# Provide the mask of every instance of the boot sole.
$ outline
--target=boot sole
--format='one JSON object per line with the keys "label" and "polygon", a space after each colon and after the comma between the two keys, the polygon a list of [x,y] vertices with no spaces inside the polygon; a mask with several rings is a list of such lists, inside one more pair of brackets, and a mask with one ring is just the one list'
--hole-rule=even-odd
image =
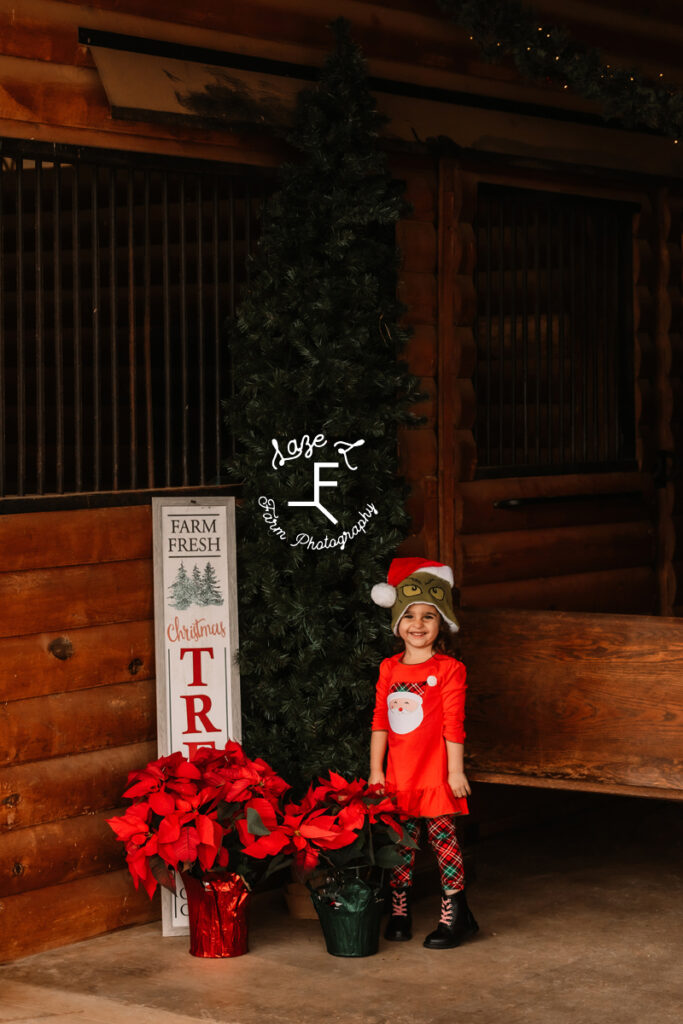
{"label": "boot sole", "polygon": [[438,950],[458,948],[462,943],[474,937],[479,932],[479,927],[476,921],[472,920],[466,933],[461,936],[457,941],[446,944],[434,944],[428,943],[426,939],[423,943],[423,947],[429,949]]}

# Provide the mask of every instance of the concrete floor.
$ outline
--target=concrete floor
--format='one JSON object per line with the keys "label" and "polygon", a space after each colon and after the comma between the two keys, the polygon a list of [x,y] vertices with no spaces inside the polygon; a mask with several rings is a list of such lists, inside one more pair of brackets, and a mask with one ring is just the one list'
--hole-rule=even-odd
{"label": "concrete floor", "polygon": [[419,1024],[682,1024],[683,1009],[683,804],[596,797],[586,811],[561,823],[481,840],[472,847],[478,877],[468,895],[482,928],[479,937],[457,950],[425,951],[420,940],[435,924],[438,896],[431,893],[415,902],[415,940],[401,945],[381,942],[379,954],[365,959],[340,959],[326,954],[317,922],[291,920],[278,893],[258,897],[252,912],[249,955],[233,960],[199,960],[188,955],[186,938],[162,939],[158,923],[125,930],[0,967],[0,1021],[27,1024],[190,1024]]}

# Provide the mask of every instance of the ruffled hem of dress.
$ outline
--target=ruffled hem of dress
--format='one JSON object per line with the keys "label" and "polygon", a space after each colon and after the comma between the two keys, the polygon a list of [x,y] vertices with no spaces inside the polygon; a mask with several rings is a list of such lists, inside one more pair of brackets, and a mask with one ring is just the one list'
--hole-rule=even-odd
{"label": "ruffled hem of dress", "polygon": [[426,788],[418,790],[391,790],[392,795],[402,810],[412,817],[438,817],[445,814],[464,815],[470,813],[466,799],[455,797],[446,783],[437,787]]}

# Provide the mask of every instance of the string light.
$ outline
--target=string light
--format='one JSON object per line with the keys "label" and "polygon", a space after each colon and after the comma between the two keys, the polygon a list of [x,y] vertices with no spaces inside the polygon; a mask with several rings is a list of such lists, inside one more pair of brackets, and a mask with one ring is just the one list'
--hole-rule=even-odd
{"label": "string light", "polygon": [[[543,24],[535,26],[548,42],[538,47],[529,42],[534,26],[530,17],[522,12],[522,0],[511,0],[510,27],[499,26],[501,39],[496,41],[489,38],[488,45],[515,56],[516,50],[520,61],[519,67],[535,67],[550,82],[555,82],[565,91],[572,89],[583,95],[593,78],[594,98],[609,99],[611,104],[620,99],[614,90],[622,92],[621,102],[625,110],[624,115],[636,129],[641,122],[673,138],[674,131],[683,127],[677,106],[673,111],[664,107],[664,91],[670,97],[683,98],[683,90],[664,85],[665,72],[654,72],[648,83],[637,70],[632,74],[624,67],[598,63],[598,51],[578,44],[571,54],[566,50],[572,43],[571,37],[564,31],[552,26],[548,30]],[[464,28],[477,31],[471,16],[459,19],[451,8],[461,7],[453,0],[437,0],[439,6],[447,9]],[[466,6],[483,9],[473,14],[483,14],[488,6],[488,0],[477,0]],[[572,85],[561,80],[571,60]],[[558,71],[552,73],[547,62],[552,55]],[[662,109],[653,113],[652,106],[658,99]],[[627,79],[635,87],[628,92],[624,84]],[[473,34],[468,39],[481,45],[479,38]],[[528,61],[521,61],[521,52],[526,52],[529,57]],[[553,55],[550,51],[557,46],[562,52]],[[519,6],[518,18],[515,23],[515,10]],[[617,110],[613,110],[612,116],[620,116]],[[673,143],[678,144],[682,134]],[[660,87],[656,88],[655,79]]]}

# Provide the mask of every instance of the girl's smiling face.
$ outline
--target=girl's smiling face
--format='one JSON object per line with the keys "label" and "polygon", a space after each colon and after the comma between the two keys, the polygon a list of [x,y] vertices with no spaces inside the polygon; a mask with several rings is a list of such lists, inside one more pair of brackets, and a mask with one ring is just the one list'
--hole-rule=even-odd
{"label": "girl's smiling face", "polygon": [[440,614],[431,604],[411,604],[403,615],[398,625],[398,635],[403,640],[409,660],[422,661],[431,657],[433,646],[438,636],[440,625]]}

